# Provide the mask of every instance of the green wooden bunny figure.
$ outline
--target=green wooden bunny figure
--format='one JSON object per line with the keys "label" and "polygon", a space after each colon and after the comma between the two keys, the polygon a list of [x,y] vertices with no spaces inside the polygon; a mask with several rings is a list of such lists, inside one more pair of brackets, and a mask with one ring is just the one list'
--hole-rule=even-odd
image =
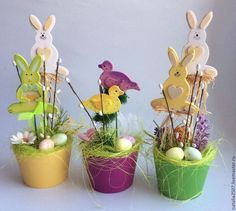
{"label": "green wooden bunny figure", "polygon": [[[34,57],[30,65],[27,62],[23,56],[19,54],[14,55],[14,60],[20,72],[21,85],[18,87],[16,97],[17,98],[19,102],[13,104],[9,106],[8,110],[10,113],[17,114],[27,114],[30,120],[30,116],[43,113],[43,87],[40,81],[41,81],[41,77],[39,72],[42,64],[42,60],[41,56],[37,55]],[[51,104],[45,102],[45,113],[52,113],[53,107]],[[45,90],[44,94],[44,98],[46,102],[47,97],[47,93]],[[56,108],[55,111],[57,110]]]}

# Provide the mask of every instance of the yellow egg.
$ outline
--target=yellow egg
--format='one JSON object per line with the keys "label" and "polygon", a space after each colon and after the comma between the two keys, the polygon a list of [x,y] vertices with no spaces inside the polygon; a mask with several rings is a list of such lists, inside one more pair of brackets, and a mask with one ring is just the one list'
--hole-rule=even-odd
{"label": "yellow egg", "polygon": [[178,147],[173,147],[166,151],[166,156],[176,160],[182,160],[184,157],[184,152],[182,148]]}
{"label": "yellow egg", "polygon": [[126,151],[132,148],[132,144],[130,140],[125,138],[121,138],[117,140],[116,145],[116,147],[115,145],[117,151]]}

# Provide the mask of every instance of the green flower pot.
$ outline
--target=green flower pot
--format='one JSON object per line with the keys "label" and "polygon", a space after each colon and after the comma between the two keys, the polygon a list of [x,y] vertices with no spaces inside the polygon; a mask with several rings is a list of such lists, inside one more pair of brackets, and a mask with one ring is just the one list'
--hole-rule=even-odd
{"label": "green flower pot", "polygon": [[154,149],[154,161],[155,163],[158,186],[160,193],[170,198],[178,200],[187,200],[192,199],[198,197],[202,193],[206,177],[207,177],[209,167],[215,158],[217,153],[217,148],[211,144],[203,153],[203,159],[199,161],[184,161],[186,160],[178,161],[174,160],[167,157],[161,152],[160,152],[156,146]]}

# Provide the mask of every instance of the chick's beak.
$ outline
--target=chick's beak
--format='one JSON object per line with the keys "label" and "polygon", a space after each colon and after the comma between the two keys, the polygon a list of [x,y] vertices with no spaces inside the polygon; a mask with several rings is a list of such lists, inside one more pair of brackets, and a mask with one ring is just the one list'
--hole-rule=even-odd
{"label": "chick's beak", "polygon": [[119,94],[122,95],[124,94],[124,91],[120,90]]}

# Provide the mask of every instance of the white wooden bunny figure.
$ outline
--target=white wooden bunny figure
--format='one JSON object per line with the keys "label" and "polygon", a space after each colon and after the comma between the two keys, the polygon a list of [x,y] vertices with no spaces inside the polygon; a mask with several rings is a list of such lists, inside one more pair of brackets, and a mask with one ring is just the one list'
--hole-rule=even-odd
{"label": "white wooden bunny figure", "polygon": [[[56,19],[54,15],[50,15],[46,21],[44,25],[42,25],[38,18],[34,15],[30,15],[29,19],[31,24],[35,29],[36,30],[35,43],[31,49],[31,58],[34,58],[35,55],[40,55],[45,59],[46,73],[50,75],[55,75],[58,57],[58,52],[56,48],[53,44],[53,39],[51,33],[51,31],[55,25]],[[69,72],[65,67],[59,66],[59,68],[58,72],[62,78],[69,74]]]}
{"label": "white wooden bunny figure", "polygon": [[[192,89],[195,74],[197,69],[197,64],[199,68],[201,69],[197,70],[203,74],[202,79],[202,84],[203,82],[205,86],[204,93],[202,103],[202,112],[207,113],[206,103],[208,95],[207,89],[207,85],[213,81],[218,74],[217,70],[213,67],[208,65],[206,65],[209,57],[209,48],[206,42],[207,35],[206,33],[206,29],[210,23],[213,17],[213,12],[211,11],[206,14],[203,18],[199,25],[195,14],[193,11],[189,10],[186,14],[187,21],[190,28],[190,31],[188,37],[188,42],[184,47],[182,53],[183,57],[193,50],[194,50],[195,54],[195,57],[190,65],[189,64],[188,71],[189,73],[188,80]],[[198,76],[197,81],[199,81],[199,77]],[[199,94],[198,99],[198,101],[200,96]]]}
{"label": "white wooden bunny figure", "polygon": [[200,71],[202,71],[204,75],[206,75],[212,78],[213,80],[217,75],[217,70],[213,67],[206,65],[207,62],[209,57],[209,48],[206,42],[207,35],[206,33],[206,29],[210,23],[213,17],[213,12],[208,12],[210,13],[206,14],[202,20],[198,26],[198,24],[196,16],[194,12],[190,10],[191,11],[187,11],[186,17],[190,30],[188,37],[188,42],[184,47],[182,53],[183,58],[192,48],[194,48],[195,56],[194,60],[192,62],[189,66],[188,70],[189,74],[193,74],[193,76],[196,72],[196,67],[199,63],[201,67]]}

